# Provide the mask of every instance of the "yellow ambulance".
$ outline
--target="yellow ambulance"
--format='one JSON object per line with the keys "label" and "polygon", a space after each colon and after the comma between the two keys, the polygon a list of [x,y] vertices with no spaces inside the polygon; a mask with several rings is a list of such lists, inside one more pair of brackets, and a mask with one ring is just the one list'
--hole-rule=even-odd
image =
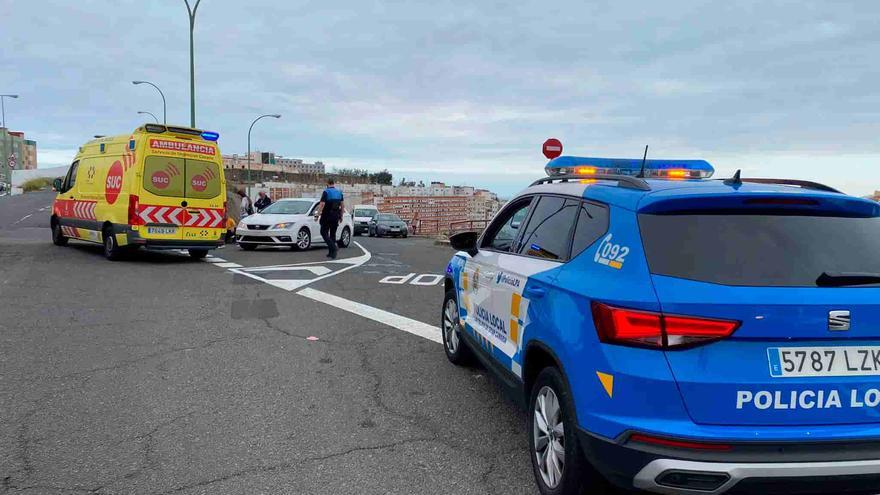
{"label": "yellow ambulance", "polygon": [[63,246],[71,239],[103,244],[105,257],[112,260],[118,259],[126,251],[142,247],[148,249],[186,249],[193,258],[203,258],[210,250],[223,245],[226,228],[226,187],[220,151],[217,145],[218,134],[191,128],[146,124],[130,134],[108,137],[97,137],[81,147],[66,176],[55,180],[56,197],[54,201],[51,220],[52,238],[56,245]]}

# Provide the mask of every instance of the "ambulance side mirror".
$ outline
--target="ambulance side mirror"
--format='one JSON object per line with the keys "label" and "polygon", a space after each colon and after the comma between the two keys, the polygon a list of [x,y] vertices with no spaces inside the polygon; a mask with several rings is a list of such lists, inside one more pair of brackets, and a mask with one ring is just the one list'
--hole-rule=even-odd
{"label": "ambulance side mirror", "polygon": [[465,251],[472,256],[478,253],[477,242],[479,236],[479,232],[465,231],[450,236],[450,246],[459,251]]}
{"label": "ambulance side mirror", "polygon": [[63,182],[61,178],[55,178],[53,181],[53,187],[54,191],[59,192],[61,191],[62,183]]}

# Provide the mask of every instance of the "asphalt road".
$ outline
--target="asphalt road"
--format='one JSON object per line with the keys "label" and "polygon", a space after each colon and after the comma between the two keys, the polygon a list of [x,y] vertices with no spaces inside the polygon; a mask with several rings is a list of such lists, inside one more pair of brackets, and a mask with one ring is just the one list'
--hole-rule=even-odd
{"label": "asphalt road", "polygon": [[75,242],[64,248],[51,245],[48,225],[49,194],[0,198],[0,493],[248,493],[368,494],[377,493],[511,494],[535,493],[527,447],[525,414],[502,396],[499,386],[480,368],[458,368],[448,363],[436,339],[442,293],[441,275],[452,252],[425,239],[354,239],[360,244],[341,251],[342,263],[327,263],[322,249],[308,251],[220,249],[207,263],[176,253],[143,253],[121,262],[105,261],[99,247]]}

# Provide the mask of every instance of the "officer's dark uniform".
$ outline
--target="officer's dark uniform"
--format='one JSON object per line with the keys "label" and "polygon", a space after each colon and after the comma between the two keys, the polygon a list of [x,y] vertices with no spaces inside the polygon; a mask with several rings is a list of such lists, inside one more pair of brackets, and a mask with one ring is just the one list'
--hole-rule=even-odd
{"label": "officer's dark uniform", "polygon": [[336,241],[336,234],[338,226],[342,218],[342,208],[343,196],[342,192],[332,186],[324,189],[321,200],[324,204],[319,220],[321,236],[327,245],[329,250],[329,256],[336,259],[338,248]]}

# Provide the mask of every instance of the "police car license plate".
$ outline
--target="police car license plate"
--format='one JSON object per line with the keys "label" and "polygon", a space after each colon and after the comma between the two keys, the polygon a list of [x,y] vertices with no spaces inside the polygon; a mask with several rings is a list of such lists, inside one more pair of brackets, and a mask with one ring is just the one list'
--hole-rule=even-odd
{"label": "police car license plate", "polygon": [[793,347],[767,348],[771,377],[822,377],[845,376],[869,376],[880,375],[880,346],[839,346],[835,347]]}
{"label": "police car license plate", "polygon": [[147,233],[151,234],[168,235],[177,233],[177,227],[147,227]]}

